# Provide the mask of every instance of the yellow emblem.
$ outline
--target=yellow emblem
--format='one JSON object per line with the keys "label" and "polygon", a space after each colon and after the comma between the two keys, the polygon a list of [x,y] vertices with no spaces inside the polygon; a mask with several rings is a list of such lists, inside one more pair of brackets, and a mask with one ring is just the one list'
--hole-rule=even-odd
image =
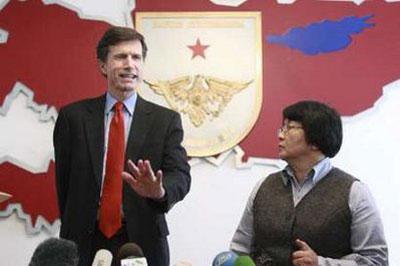
{"label": "yellow emblem", "polygon": [[188,115],[191,122],[195,127],[200,127],[208,116],[210,120],[218,117],[223,111],[226,106],[231,100],[234,95],[247,87],[253,81],[243,82],[231,81],[209,76],[195,75],[194,77],[186,76],[180,77],[172,80],[162,81],[145,81],[154,92],[160,95],[163,95],[169,105],[173,110]]}

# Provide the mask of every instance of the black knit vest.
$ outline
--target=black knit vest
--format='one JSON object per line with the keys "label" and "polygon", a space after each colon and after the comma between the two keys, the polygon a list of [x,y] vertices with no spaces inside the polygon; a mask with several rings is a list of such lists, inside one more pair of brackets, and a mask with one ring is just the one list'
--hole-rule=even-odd
{"label": "black knit vest", "polygon": [[291,255],[297,249],[293,242],[298,238],[304,241],[320,256],[334,258],[339,258],[352,252],[350,241],[351,214],[348,205],[349,195],[352,184],[356,179],[339,169],[333,168],[311,191],[302,198],[298,205],[294,207],[291,184],[285,185],[282,180],[282,172],[272,174],[264,181],[257,193],[253,204],[254,218],[254,231],[255,249],[252,255],[257,265],[291,265]]}

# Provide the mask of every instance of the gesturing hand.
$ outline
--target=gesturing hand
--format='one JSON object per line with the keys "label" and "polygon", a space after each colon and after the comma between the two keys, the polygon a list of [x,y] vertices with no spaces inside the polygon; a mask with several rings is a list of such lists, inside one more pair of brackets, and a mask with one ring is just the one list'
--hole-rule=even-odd
{"label": "gesturing hand", "polygon": [[130,160],[128,160],[128,168],[129,172],[123,172],[122,175],[123,179],[129,184],[131,188],[137,192],[140,196],[149,198],[154,199],[162,199],[165,194],[165,190],[162,184],[163,174],[161,170],[157,171],[156,176],[154,173],[148,160],[139,160],[136,165]]}
{"label": "gesturing hand", "polygon": [[310,247],[307,243],[299,239],[296,239],[295,244],[300,249],[292,253],[292,262],[294,266],[318,266],[318,256]]}

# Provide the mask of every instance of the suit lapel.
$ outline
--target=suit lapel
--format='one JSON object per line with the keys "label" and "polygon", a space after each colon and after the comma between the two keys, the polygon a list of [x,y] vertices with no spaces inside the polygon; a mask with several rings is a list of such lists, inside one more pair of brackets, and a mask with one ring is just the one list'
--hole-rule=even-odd
{"label": "suit lapel", "polygon": [[152,122],[152,118],[151,114],[153,111],[153,107],[138,95],[137,101],[129,133],[127,146],[126,151],[126,159],[130,159],[136,163],[136,161],[141,158],[137,158],[146,138],[149,129]]}
{"label": "suit lapel", "polygon": [[101,185],[102,175],[103,166],[104,150],[104,119],[105,99],[105,95],[101,96],[92,100],[94,101],[88,102],[87,109],[88,111],[86,119],[84,120],[85,126],[85,133],[89,149],[90,156],[91,160],[96,183],[100,189]]}

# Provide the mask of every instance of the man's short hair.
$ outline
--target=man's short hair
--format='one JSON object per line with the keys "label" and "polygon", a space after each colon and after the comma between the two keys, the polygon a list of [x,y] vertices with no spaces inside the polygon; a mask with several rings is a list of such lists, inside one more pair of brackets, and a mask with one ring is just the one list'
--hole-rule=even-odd
{"label": "man's short hair", "polygon": [[301,101],[287,107],[283,111],[283,119],[294,121],[301,123],[304,130],[307,143],[314,145],[327,157],[334,157],[340,149],[342,144],[342,124],[340,116],[336,110],[325,104],[315,101]]}
{"label": "man's short hair", "polygon": [[144,39],[144,36],[138,32],[134,29],[126,27],[112,27],[107,30],[99,41],[97,47],[97,58],[103,62],[106,61],[110,46],[116,45],[121,42],[128,41],[140,41],[142,48],[142,53],[143,61],[146,57],[147,53],[147,46]]}
{"label": "man's short hair", "polygon": [[38,245],[34,252],[30,262],[28,266],[52,266],[56,265],[61,266],[77,266],[79,261],[77,246],[75,243],[69,240],[56,238],[49,238]]}

